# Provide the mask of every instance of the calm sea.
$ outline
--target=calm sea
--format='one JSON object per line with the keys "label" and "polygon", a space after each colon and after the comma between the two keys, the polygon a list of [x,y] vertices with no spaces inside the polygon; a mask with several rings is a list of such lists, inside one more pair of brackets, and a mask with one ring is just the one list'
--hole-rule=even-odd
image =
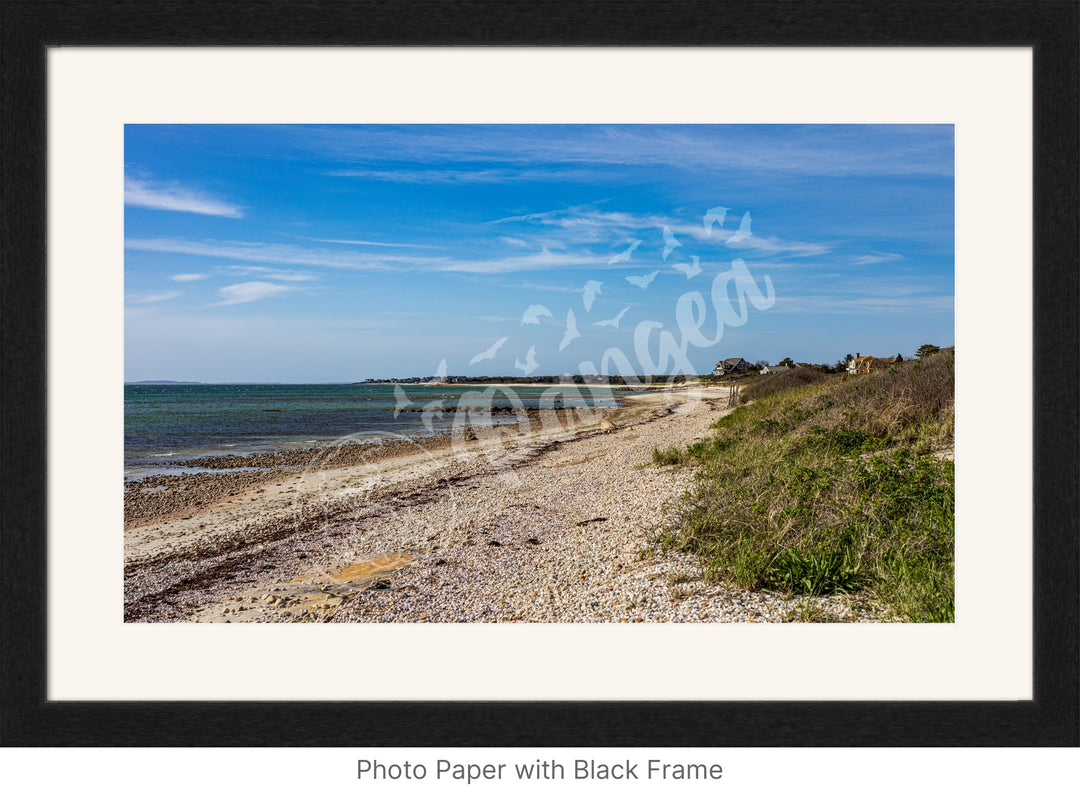
{"label": "calm sea", "polygon": [[491,387],[459,385],[171,385],[125,384],[125,477],[131,479],[159,472],[176,473],[175,461],[200,456],[253,453],[315,446],[348,437],[361,441],[423,436],[430,433],[426,421],[437,431],[450,428],[454,415],[435,416],[435,409],[462,406],[478,407],[522,405],[528,407],[615,406],[620,389],[597,389],[535,385]]}

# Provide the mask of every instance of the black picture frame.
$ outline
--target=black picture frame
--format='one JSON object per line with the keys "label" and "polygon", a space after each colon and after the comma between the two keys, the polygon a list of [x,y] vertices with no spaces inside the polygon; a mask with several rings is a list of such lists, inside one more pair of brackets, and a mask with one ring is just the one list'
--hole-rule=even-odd
{"label": "black picture frame", "polygon": [[[736,2],[693,0],[522,3],[470,0],[465,2],[284,0],[181,0],[84,2],[11,0],[0,6],[3,136],[0,152],[2,215],[2,536],[0,554],[0,741],[5,746],[262,746],[316,746],[1075,746],[1080,744],[1078,546],[1080,527],[1080,391],[1078,154],[1080,2],[1062,1],[869,2],[858,0]],[[50,46],[681,46],[954,47],[1031,46],[1034,54],[1034,545],[1034,700],[1015,702],[125,702],[53,702],[47,700],[46,403],[46,207],[46,49]]]}

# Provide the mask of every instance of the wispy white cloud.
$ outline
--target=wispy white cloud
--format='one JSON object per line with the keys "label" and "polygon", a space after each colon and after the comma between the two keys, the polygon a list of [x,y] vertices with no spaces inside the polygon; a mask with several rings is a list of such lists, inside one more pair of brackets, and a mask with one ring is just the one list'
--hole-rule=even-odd
{"label": "wispy white cloud", "polygon": [[300,239],[310,241],[330,244],[353,245],[398,248],[435,249],[439,246],[426,245],[411,243],[395,243],[376,241],[344,239],[331,239],[308,237],[297,235],[287,235]]}
{"label": "wispy white cloud", "polygon": [[149,304],[156,303],[171,299],[180,296],[182,293],[178,291],[167,291],[159,293],[139,294],[126,296],[126,302],[130,304]]}
{"label": "wispy white cloud", "polygon": [[184,186],[175,182],[159,182],[125,176],[125,204],[129,206],[234,218],[239,218],[243,216],[241,208],[233,204],[213,198],[196,189]]}
{"label": "wispy white cloud", "polygon": [[545,248],[539,252],[521,256],[483,260],[447,260],[443,266],[435,268],[441,272],[454,272],[492,274],[580,267],[584,266],[593,267],[603,266],[607,259],[590,253],[554,253]]}
{"label": "wispy white cloud", "polygon": [[[303,130],[305,147],[313,147],[341,161],[365,166],[334,171],[359,177],[393,180],[471,180],[458,175],[472,172],[480,180],[502,180],[529,172],[529,166],[541,162],[558,171],[610,169],[623,165],[650,166],[713,174],[734,171],[781,175],[953,175],[952,128],[946,125],[813,125],[800,127],[775,125],[716,126],[704,125],[565,126],[515,125],[510,136],[502,126],[456,126],[387,126],[380,128]],[[384,170],[368,167],[376,157],[404,165],[397,170]],[[459,166],[477,162],[497,162],[501,167],[468,171]],[[455,163],[455,169],[431,169],[431,165]]]}
{"label": "wispy white cloud", "polygon": [[822,255],[827,253],[832,249],[828,245],[795,241],[787,241],[775,236],[764,237],[755,235],[726,246],[738,250],[749,249],[777,255],[784,254],[801,257]]}
{"label": "wispy white cloud", "polygon": [[189,282],[203,280],[207,278],[208,274],[192,273],[185,273],[181,274],[175,274],[171,276],[172,280],[180,282]]}
{"label": "wispy white cloud", "polygon": [[446,169],[406,169],[390,170],[368,169],[345,169],[328,171],[324,174],[332,177],[359,178],[370,180],[405,183],[444,184],[479,183],[506,183],[519,182],[592,180],[597,176],[593,170],[554,169],[497,169],[460,170]]}
{"label": "wispy white cloud", "polygon": [[266,282],[255,281],[226,286],[219,289],[219,294],[223,300],[211,305],[218,306],[248,303],[279,295],[289,291],[294,287]]}
{"label": "wispy white cloud", "polygon": [[952,312],[955,304],[954,295],[943,295],[912,297],[878,296],[865,297],[819,296],[785,296],[778,293],[774,307],[770,310],[770,314],[796,313],[861,314],[900,314],[909,315],[914,313],[938,315]]}
{"label": "wispy white cloud", "polygon": [[485,259],[407,256],[302,248],[291,245],[267,243],[178,240],[163,238],[159,239],[130,239],[125,241],[125,247],[132,250],[198,255],[266,263],[310,266],[351,270],[455,272],[479,274],[490,274],[603,265],[607,259],[587,252],[557,253],[544,248],[537,252],[508,257],[493,256]]}
{"label": "wispy white cloud", "polygon": [[253,266],[224,266],[218,270],[235,275],[256,275],[270,280],[296,282],[314,281],[320,277],[316,274],[311,272]]}
{"label": "wispy white cloud", "polygon": [[355,178],[410,183],[452,183],[506,181],[509,174],[502,170],[442,170],[420,169],[387,170],[365,169],[342,169],[328,171],[324,174],[332,177]]}
{"label": "wispy white cloud", "polygon": [[645,215],[623,212],[606,212],[584,207],[574,207],[565,209],[507,217],[492,221],[493,223],[522,222],[532,222],[569,229],[635,230],[654,227],[660,229],[671,221],[666,217],[658,215]]}
{"label": "wispy white cloud", "polygon": [[[583,243],[618,242],[618,249],[626,246],[621,239],[633,234],[653,240],[654,245],[660,244],[662,231],[667,228],[674,234],[687,236],[699,241],[710,241],[719,246],[735,231],[714,226],[710,235],[699,220],[687,221],[662,215],[621,212],[607,212],[585,207],[570,208],[503,218],[491,222],[495,224],[527,222],[560,229],[564,234],[564,244]],[[831,246],[826,244],[783,240],[779,237],[754,235],[727,246],[736,249],[751,249],[772,255],[805,256],[821,255],[832,251]]]}
{"label": "wispy white cloud", "polygon": [[852,265],[861,266],[893,261],[902,260],[903,256],[895,253],[875,252],[876,253],[857,256],[852,261]]}
{"label": "wispy white cloud", "polygon": [[[297,266],[361,271],[424,272],[454,272],[468,274],[495,274],[560,269],[578,269],[617,270],[626,267],[620,263],[610,264],[612,242],[623,248],[627,231],[644,231],[651,241],[642,251],[658,247],[664,218],[655,216],[597,212],[560,218],[537,215],[526,216],[558,228],[560,236],[537,239],[538,248],[524,240],[526,250],[516,245],[513,251],[498,248],[498,237],[480,241],[482,247],[464,256],[449,255],[448,251],[464,249],[461,245],[449,246],[439,255],[374,252],[357,249],[331,249],[276,243],[161,238],[125,240],[127,250],[185,254],[256,263],[245,267],[231,266],[230,271],[282,281],[304,281],[316,278],[310,274],[294,271],[267,272],[271,265]],[[831,247],[822,244],[784,241],[779,238],[754,236],[739,243],[738,249],[751,248],[778,258],[812,256],[827,253]]]}
{"label": "wispy white cloud", "polygon": [[534,290],[550,292],[559,292],[577,294],[581,292],[580,287],[574,286],[555,285],[545,284],[539,284],[531,282],[524,282],[519,285],[508,285],[511,286]]}
{"label": "wispy white cloud", "polygon": [[378,255],[354,251],[343,251],[301,247],[285,244],[207,240],[198,241],[163,238],[125,240],[125,248],[132,250],[205,256],[244,261],[357,270],[390,270],[407,268],[419,262],[417,257]]}
{"label": "wispy white cloud", "polygon": [[[506,217],[491,221],[491,225],[510,226],[515,228],[515,233],[521,233],[521,224],[526,224],[531,231],[544,230],[551,236],[540,238],[547,248],[594,245],[609,247],[617,245],[619,251],[625,250],[629,240],[640,239],[659,241],[662,229],[666,224],[675,229],[680,223],[662,215],[639,214],[617,211],[602,211],[587,206]],[[605,264],[613,254],[608,253],[604,258]]]}
{"label": "wispy white cloud", "polygon": [[491,221],[494,224],[510,222],[541,220],[564,214],[577,213],[587,210],[588,207],[569,207],[564,209],[552,210],[536,213],[530,213],[519,215],[505,217]]}

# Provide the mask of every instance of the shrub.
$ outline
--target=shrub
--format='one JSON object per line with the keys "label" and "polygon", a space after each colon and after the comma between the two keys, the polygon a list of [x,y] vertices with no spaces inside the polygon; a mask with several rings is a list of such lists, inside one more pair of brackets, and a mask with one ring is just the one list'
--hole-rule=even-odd
{"label": "shrub", "polygon": [[797,367],[793,369],[775,374],[771,374],[757,377],[754,382],[740,392],[740,404],[753,400],[795,388],[825,381],[829,377],[824,372],[802,367]]}
{"label": "shrub", "polygon": [[953,429],[953,353],[950,348],[920,360],[843,382],[803,381],[783,374],[762,378],[795,380],[795,387],[760,394],[753,403],[738,407],[716,422],[717,435],[682,449],[656,450],[654,458],[663,464],[698,464],[697,481],[678,524],[666,531],[662,544],[701,555],[706,579],[731,581],[751,589],[774,588],[809,595],[860,592],[884,602],[899,619],[917,621],[953,621],[954,465],[928,453],[951,441]]}
{"label": "shrub", "polygon": [[652,455],[653,462],[659,465],[664,466],[681,464],[684,459],[684,454],[679,447],[676,446],[665,449],[653,448]]}

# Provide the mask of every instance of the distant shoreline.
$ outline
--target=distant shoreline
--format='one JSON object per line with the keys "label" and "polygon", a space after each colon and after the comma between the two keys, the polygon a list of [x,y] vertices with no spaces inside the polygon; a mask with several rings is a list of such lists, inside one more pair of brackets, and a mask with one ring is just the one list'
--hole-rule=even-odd
{"label": "distant shoreline", "polygon": [[419,386],[460,387],[492,387],[503,386],[601,388],[618,391],[662,391],[676,389],[681,390],[699,383],[695,380],[687,381],[683,380],[645,383],[641,382],[635,384],[629,383],[589,382],[545,382],[511,381],[489,379],[465,382],[445,382],[429,381],[407,382],[379,382],[369,381],[351,384],[350,386]]}
{"label": "distant shoreline", "polygon": [[200,385],[204,382],[168,380],[141,380],[139,381],[125,381],[124,385]]}
{"label": "distant shoreline", "polygon": [[176,386],[394,386],[398,385],[417,386],[444,386],[448,387],[467,386],[498,386],[502,385],[544,387],[601,387],[637,389],[641,387],[681,387],[686,385],[685,379],[644,382],[637,380],[637,386],[624,380],[619,382],[605,381],[580,382],[536,381],[503,377],[487,377],[453,382],[432,380],[418,381],[365,380],[356,382],[339,381],[335,382],[215,382],[156,380],[124,381],[124,386],[151,386],[155,385]]}

